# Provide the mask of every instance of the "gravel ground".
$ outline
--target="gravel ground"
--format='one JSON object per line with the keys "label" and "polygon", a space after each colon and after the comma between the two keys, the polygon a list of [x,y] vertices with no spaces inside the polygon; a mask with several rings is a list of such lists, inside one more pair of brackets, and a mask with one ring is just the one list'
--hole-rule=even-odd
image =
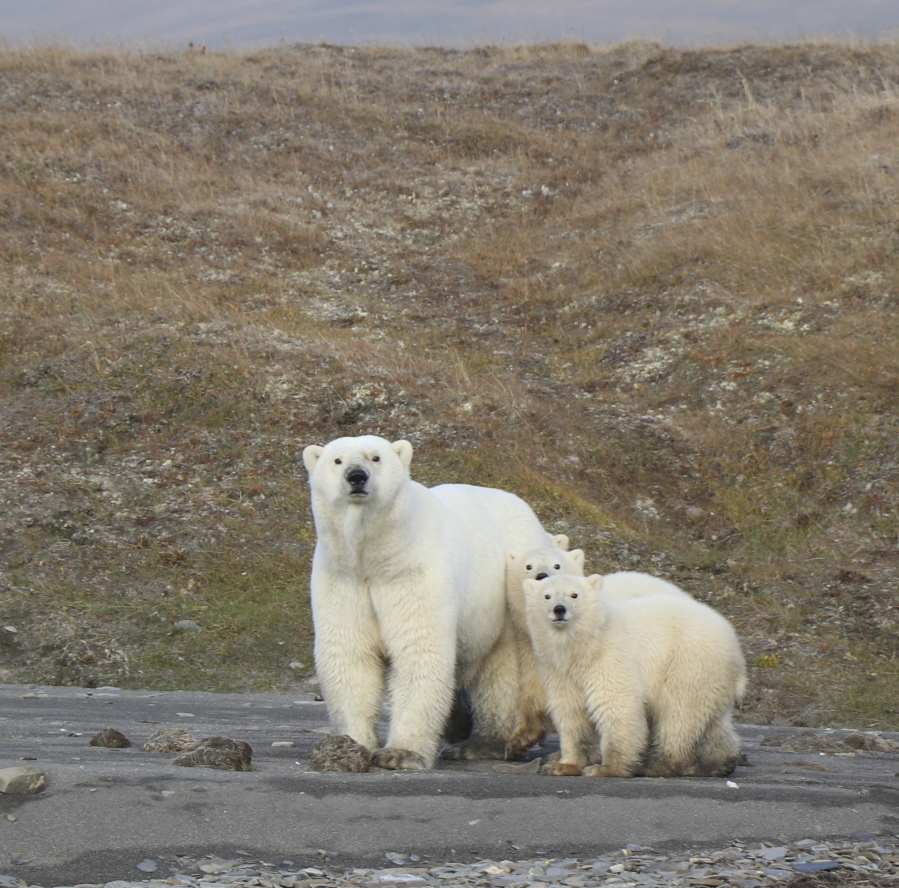
{"label": "gravel ground", "polygon": [[[173,857],[169,860],[147,859],[135,862],[135,872],[152,878],[106,882],[106,888],[156,888],[177,885],[193,888],[224,888],[229,885],[268,888],[328,888],[345,886],[423,888],[427,886],[473,886],[539,888],[543,886],[651,886],[734,886],[738,888],[762,888],[769,885],[820,886],[863,885],[881,888],[899,883],[899,844],[894,836],[877,836],[845,841],[800,840],[783,846],[772,842],[757,844],[734,843],[719,850],[693,849],[680,853],[662,853],[648,846],[631,845],[606,855],[584,859],[543,857],[525,860],[482,860],[472,863],[442,862],[386,852],[384,869],[338,867],[324,851],[320,862],[290,861],[266,862],[239,857],[233,859]],[[39,888],[9,875],[0,875],[0,888]],[[80,882],[78,888],[95,888]]]}

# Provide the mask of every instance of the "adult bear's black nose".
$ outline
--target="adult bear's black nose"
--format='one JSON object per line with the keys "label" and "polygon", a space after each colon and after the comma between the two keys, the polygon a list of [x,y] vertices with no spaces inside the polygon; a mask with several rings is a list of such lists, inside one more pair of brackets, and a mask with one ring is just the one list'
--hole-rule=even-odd
{"label": "adult bear's black nose", "polygon": [[541,580],[545,579],[550,575],[546,572],[539,572],[535,577],[536,580]]}
{"label": "adult bear's black nose", "polygon": [[364,487],[369,477],[367,472],[363,469],[359,467],[349,469],[345,476],[348,483],[355,489],[359,489]]}
{"label": "adult bear's black nose", "polygon": [[553,612],[557,617],[561,618],[566,615],[566,607],[560,604],[553,607]]}

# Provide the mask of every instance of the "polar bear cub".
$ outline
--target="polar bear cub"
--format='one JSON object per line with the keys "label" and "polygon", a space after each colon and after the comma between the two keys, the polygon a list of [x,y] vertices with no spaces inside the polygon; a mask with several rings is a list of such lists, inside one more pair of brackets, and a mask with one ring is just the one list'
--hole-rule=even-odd
{"label": "polar bear cub", "polygon": [[[310,445],[302,452],[310,483],[312,508],[317,536],[310,583],[315,639],[315,662],[334,731],[349,736],[374,751],[372,763],[385,768],[419,769],[433,766],[456,688],[466,691],[471,702],[474,725],[471,737],[456,749],[456,758],[503,757],[505,745],[520,721],[521,697],[516,648],[506,607],[504,553],[511,548],[526,551],[551,541],[529,506],[512,493],[456,483],[427,488],[411,479],[409,469],[414,448],[406,441],[389,442],[377,436],[341,437],[324,446]],[[379,748],[376,726],[385,693],[391,708],[386,747]]]}
{"label": "polar bear cub", "polygon": [[569,550],[569,538],[563,534],[555,536],[546,544],[522,553],[511,551],[506,552],[506,593],[517,652],[522,694],[522,710],[521,721],[515,733],[506,746],[506,757],[517,758],[542,739],[550,728],[543,683],[528,633],[522,583],[528,579],[542,580],[559,573],[583,575],[585,555],[582,549]]}
{"label": "polar bear cub", "polygon": [[[745,662],[732,625],[721,615],[686,594],[646,594],[614,601],[603,595],[604,577],[597,575],[586,577],[560,574],[542,581],[528,580],[523,583],[528,628],[545,683],[549,710],[560,736],[561,758],[545,766],[543,772],[554,776],[580,774],[587,776],[725,776],[733,771],[739,757],[739,744],[731,723],[732,707],[741,698],[746,686]],[[587,767],[599,733],[602,764]]]}
{"label": "polar bear cub", "polygon": [[[515,633],[522,687],[523,706],[521,723],[506,747],[507,757],[514,758],[523,754],[551,729],[543,683],[527,628],[523,582],[529,579],[542,580],[557,574],[584,575],[584,553],[582,549],[569,550],[569,538],[563,534],[552,538],[552,544],[521,554],[506,552],[506,592]],[[647,574],[630,571],[621,571],[606,575],[604,579],[604,596],[614,601],[654,594],[669,594],[690,597],[688,593],[668,581]]]}

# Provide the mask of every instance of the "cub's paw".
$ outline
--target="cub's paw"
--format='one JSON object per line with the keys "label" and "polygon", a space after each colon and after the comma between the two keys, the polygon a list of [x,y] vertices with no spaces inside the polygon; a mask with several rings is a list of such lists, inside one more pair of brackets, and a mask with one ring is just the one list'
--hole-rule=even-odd
{"label": "cub's paw", "polygon": [[489,759],[497,759],[502,760],[506,758],[504,745],[501,741],[469,740],[460,743],[451,745],[443,749],[441,753],[441,758],[446,760],[463,761],[473,761]]}
{"label": "cub's paw", "polygon": [[543,767],[541,773],[550,776],[577,776],[581,774],[581,766],[574,764],[564,763],[557,761],[547,762]]}
{"label": "cub's paw", "polygon": [[541,730],[533,730],[519,731],[505,744],[504,755],[505,759],[510,760],[518,758],[528,752],[534,745],[542,740],[545,735],[545,731]]}
{"label": "cub's paw", "polygon": [[586,777],[625,777],[632,775],[626,772],[621,769],[598,764],[586,766],[580,773]]}
{"label": "cub's paw", "polygon": [[427,760],[420,754],[413,751],[394,747],[387,747],[376,750],[372,755],[371,766],[392,770],[420,770],[429,768]]}

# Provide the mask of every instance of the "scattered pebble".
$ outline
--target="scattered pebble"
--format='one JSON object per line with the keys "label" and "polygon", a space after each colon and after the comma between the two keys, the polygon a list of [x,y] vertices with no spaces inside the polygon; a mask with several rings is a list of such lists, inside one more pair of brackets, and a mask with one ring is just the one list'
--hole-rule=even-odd
{"label": "scattered pebble", "polygon": [[[669,855],[636,843],[606,855],[589,858],[537,858],[522,860],[481,860],[473,863],[424,861],[412,853],[385,852],[388,867],[376,868],[329,866],[330,852],[320,851],[326,863],[308,867],[285,860],[278,865],[247,859],[246,854],[238,859],[173,857],[167,862],[146,859],[137,864],[138,871],[159,874],[150,881],[79,884],[78,888],[161,888],[177,884],[185,888],[371,888],[378,886],[404,888],[534,888],[539,885],[569,888],[589,888],[599,885],[609,888],[719,888],[774,888],[787,885],[800,875],[840,870],[848,878],[872,888],[885,888],[899,878],[899,843],[895,836],[881,836],[842,842],[806,839],[790,843],[735,843],[720,850],[693,850]],[[0,888],[31,888],[26,883],[10,875],[0,874]]]}

